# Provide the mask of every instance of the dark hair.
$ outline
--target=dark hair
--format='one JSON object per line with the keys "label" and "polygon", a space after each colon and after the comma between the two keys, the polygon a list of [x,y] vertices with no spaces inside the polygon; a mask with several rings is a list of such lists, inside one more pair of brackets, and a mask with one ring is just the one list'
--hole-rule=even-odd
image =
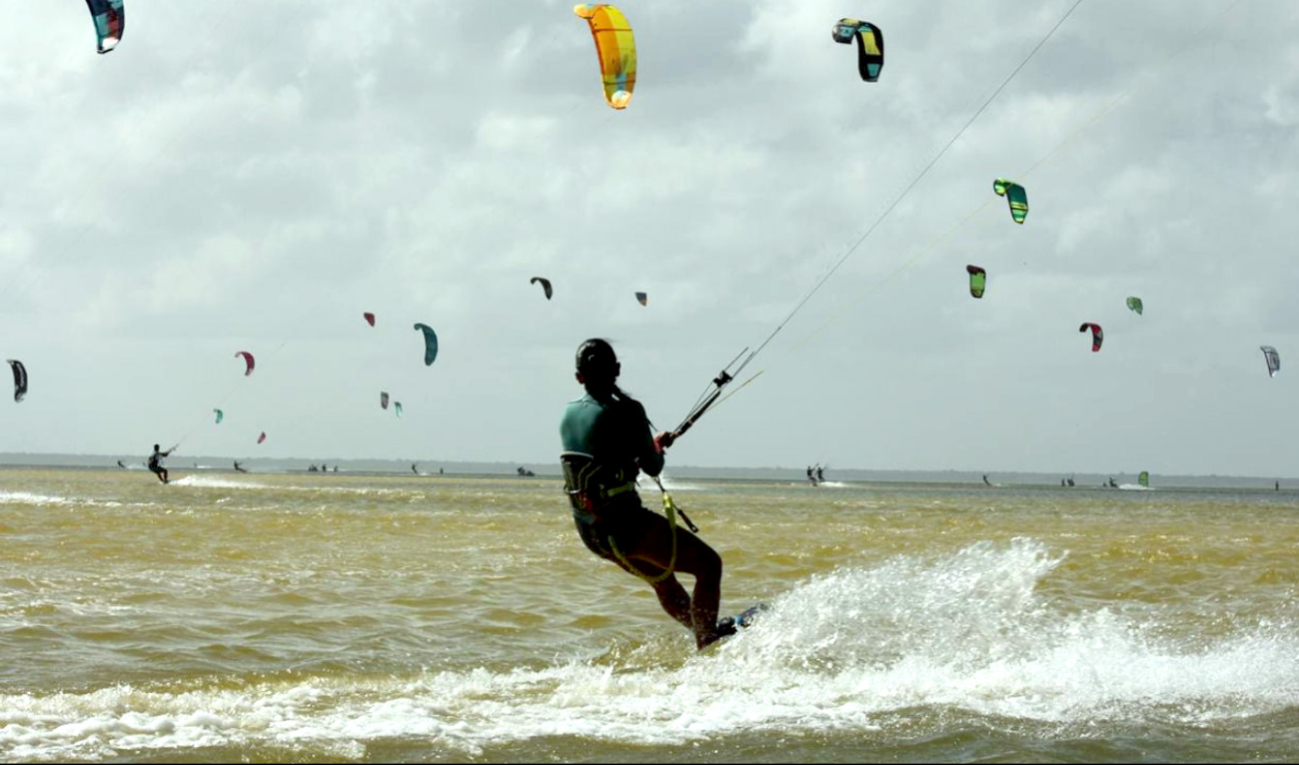
{"label": "dark hair", "polygon": [[583,342],[578,348],[575,361],[577,371],[584,377],[584,387],[594,397],[602,399],[610,394],[618,400],[633,401],[632,397],[620,389],[616,383],[620,368],[616,355],[610,342],[602,338],[592,338]]}
{"label": "dark hair", "polygon": [[155,444],[154,446],[154,450],[156,451],[160,450],[160,446],[159,444]]}
{"label": "dark hair", "polygon": [[583,342],[577,350],[575,362],[577,371],[589,380],[598,384],[611,383],[615,380],[618,374],[618,363],[616,355],[611,345],[607,340],[600,338],[592,338]]}

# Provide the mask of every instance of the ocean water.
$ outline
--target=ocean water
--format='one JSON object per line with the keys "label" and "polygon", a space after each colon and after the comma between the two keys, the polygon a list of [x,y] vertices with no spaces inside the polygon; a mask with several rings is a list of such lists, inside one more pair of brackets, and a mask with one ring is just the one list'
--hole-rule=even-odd
{"label": "ocean water", "polygon": [[[647,586],[587,552],[573,529],[559,481],[549,478],[176,472],[166,487],[144,472],[50,469],[0,470],[0,758],[6,761],[807,762],[876,761],[1293,761],[1299,758],[1299,493],[1246,489],[1110,490],[1080,487],[841,483],[814,488],[800,482],[687,480],[667,485],[724,559],[723,612],[766,601],[773,607],[755,627],[700,655],[688,633],[664,616]],[[654,508],[657,488],[642,493]]]}

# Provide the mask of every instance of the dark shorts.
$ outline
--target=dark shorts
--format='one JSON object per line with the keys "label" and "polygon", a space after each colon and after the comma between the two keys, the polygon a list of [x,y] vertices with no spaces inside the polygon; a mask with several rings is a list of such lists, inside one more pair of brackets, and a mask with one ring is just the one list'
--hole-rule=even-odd
{"label": "dark shorts", "polygon": [[612,549],[611,540],[615,541],[620,551],[626,554],[637,547],[644,536],[654,525],[664,523],[664,518],[638,504],[627,503],[616,509],[609,510],[597,519],[585,514],[574,513],[574,521],[579,534],[586,546],[596,555],[614,562],[619,562]]}

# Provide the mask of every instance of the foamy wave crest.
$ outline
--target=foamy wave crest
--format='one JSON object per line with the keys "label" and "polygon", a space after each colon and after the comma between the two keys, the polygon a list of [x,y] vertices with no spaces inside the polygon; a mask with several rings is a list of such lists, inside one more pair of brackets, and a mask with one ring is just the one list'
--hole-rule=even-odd
{"label": "foamy wave crest", "polygon": [[173,486],[190,487],[235,489],[260,489],[269,488],[264,485],[251,482],[232,480],[214,476],[207,476],[187,475],[169,482]]}
{"label": "foamy wave crest", "polygon": [[47,505],[61,505],[72,504],[74,500],[64,497],[44,495],[18,491],[0,491],[0,504]]}

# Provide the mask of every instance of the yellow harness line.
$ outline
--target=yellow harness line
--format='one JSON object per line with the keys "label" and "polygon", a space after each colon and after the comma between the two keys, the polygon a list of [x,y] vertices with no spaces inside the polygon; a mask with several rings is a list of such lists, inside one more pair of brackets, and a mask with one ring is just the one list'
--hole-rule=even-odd
{"label": "yellow harness line", "polygon": [[676,521],[677,509],[671,496],[661,485],[664,511],[668,521],[672,536],[672,552],[666,569],[660,574],[656,576],[651,576],[644,573],[637,568],[618,550],[615,539],[611,536],[609,539],[610,547],[619,562],[631,572],[652,586],[666,579],[674,574],[677,555],[677,526]]}

